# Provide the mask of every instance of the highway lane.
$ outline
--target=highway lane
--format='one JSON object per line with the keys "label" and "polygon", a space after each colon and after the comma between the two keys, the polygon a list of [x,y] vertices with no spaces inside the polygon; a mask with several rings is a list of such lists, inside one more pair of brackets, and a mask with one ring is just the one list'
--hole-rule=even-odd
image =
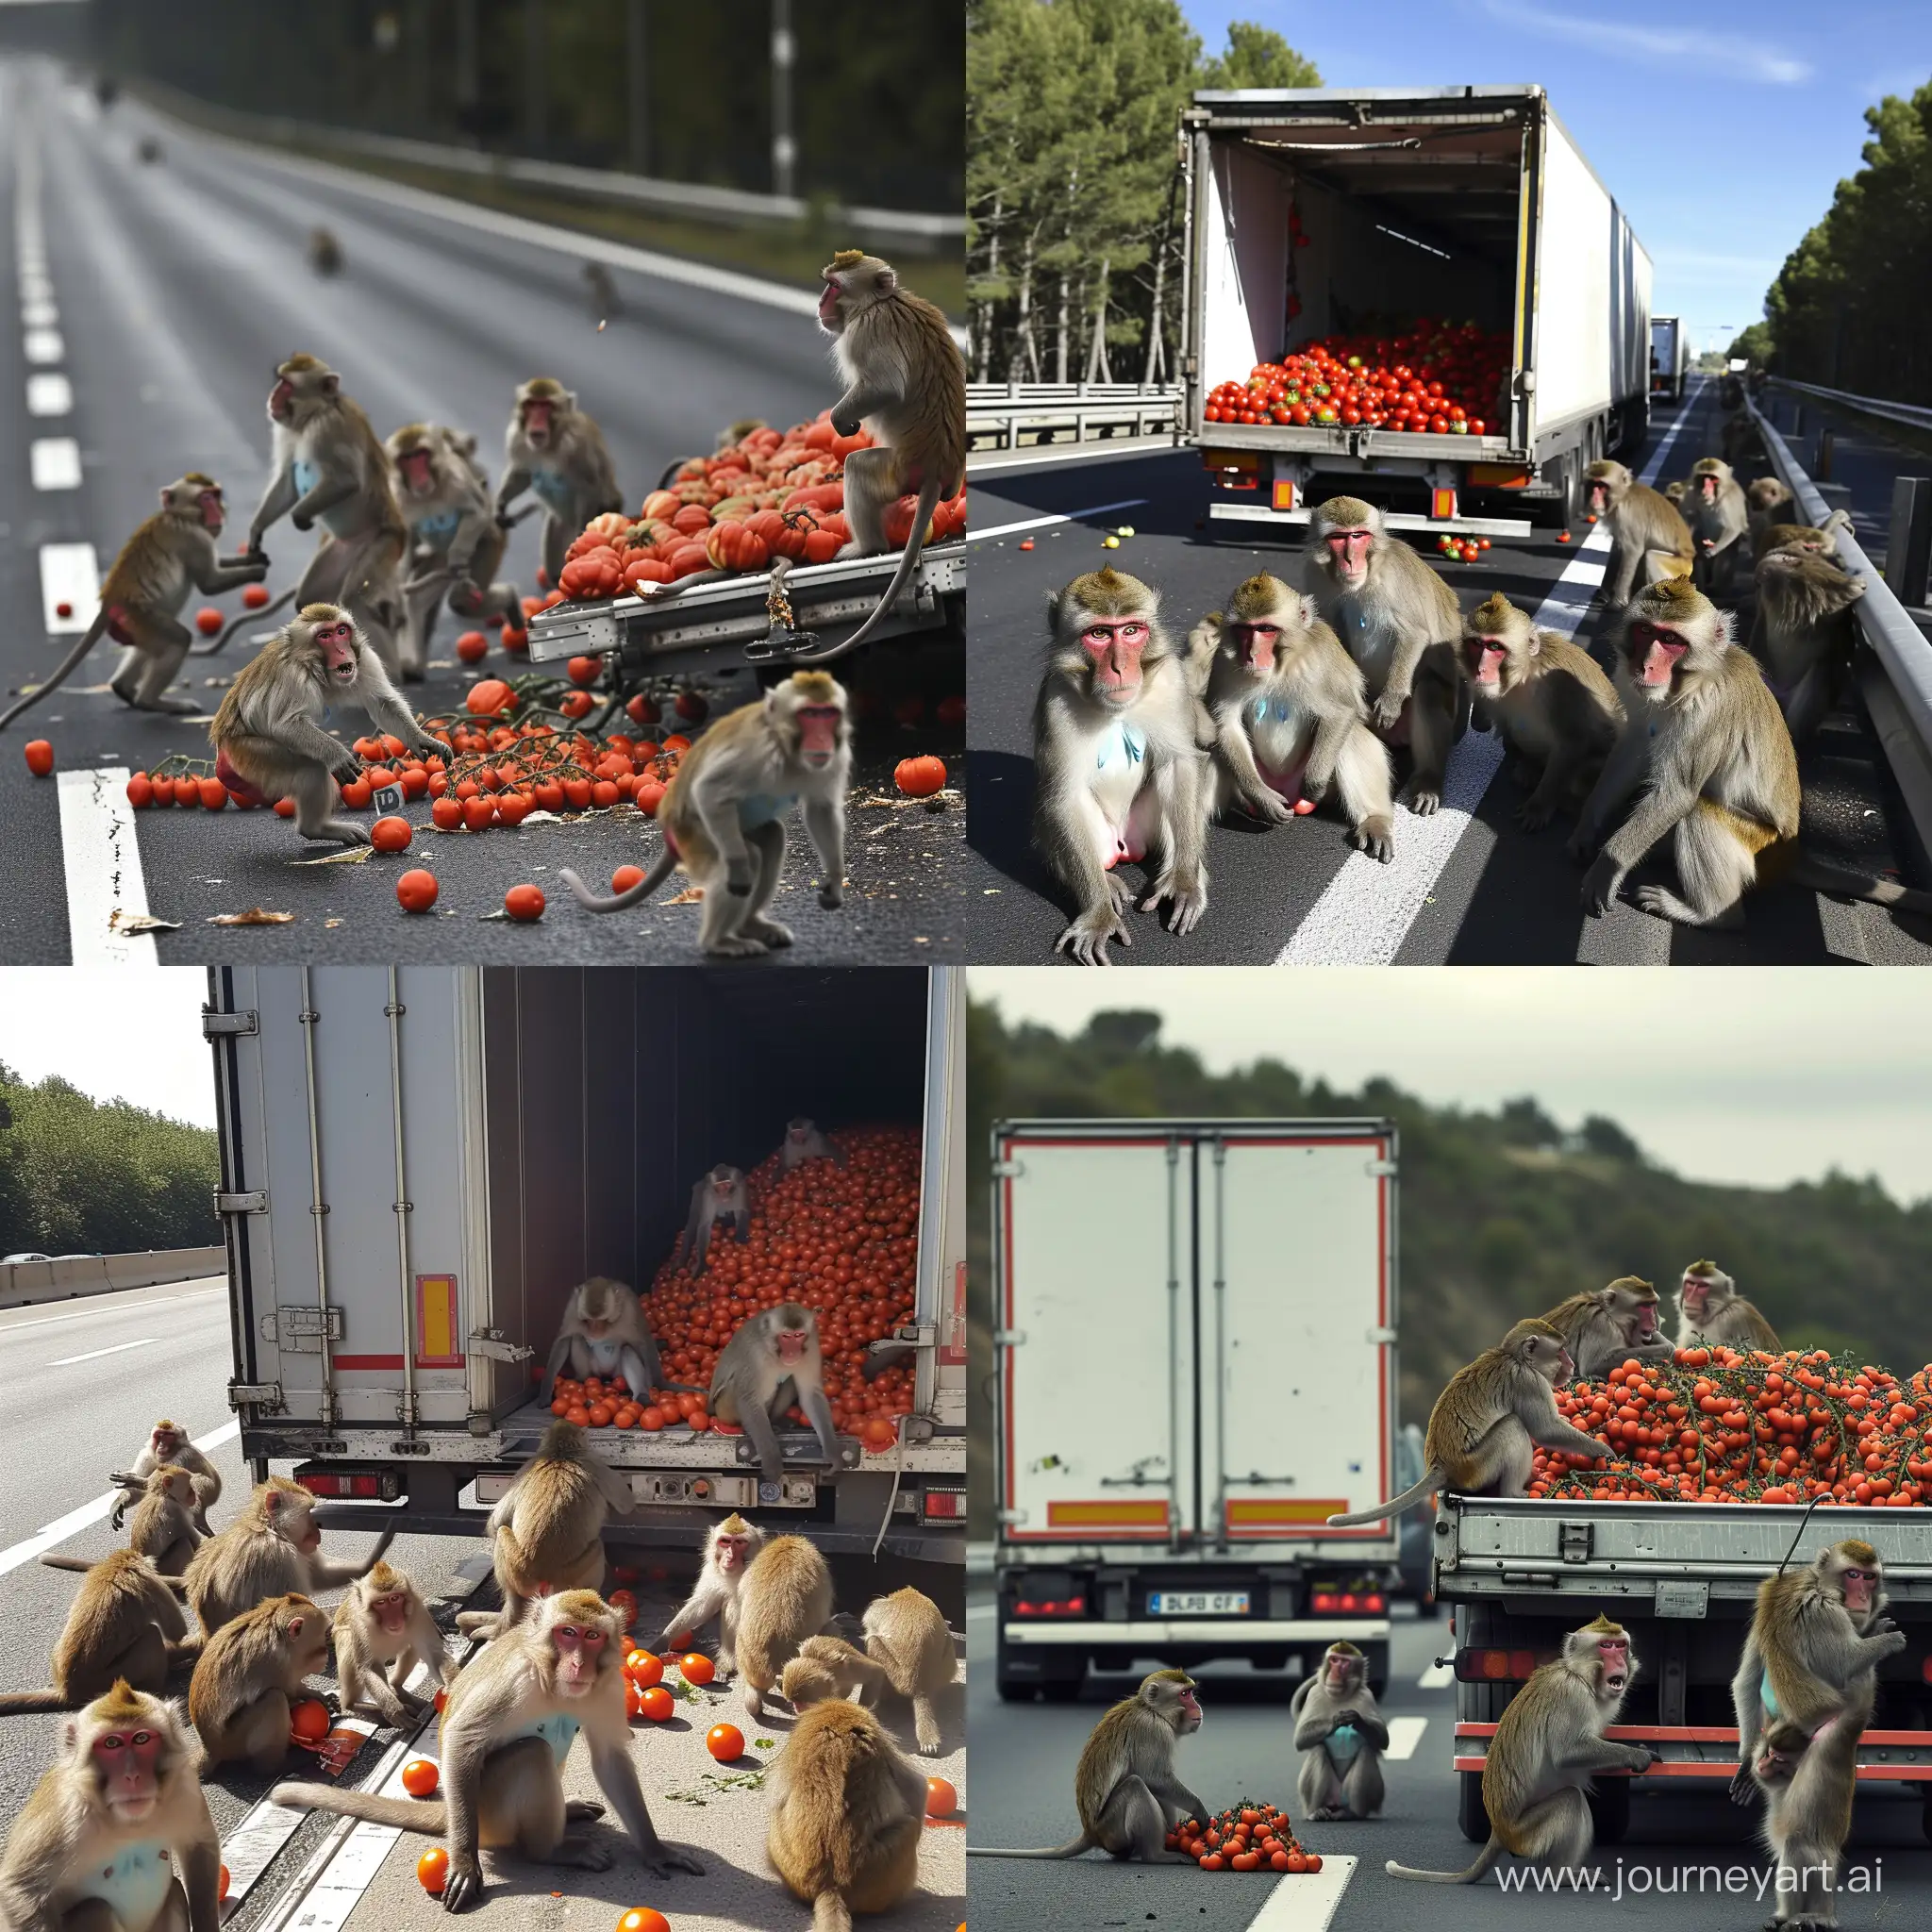
{"label": "highway lane", "polygon": [[[1384,959],[1393,963],[1792,963],[1932,961],[1932,934],[1865,907],[1850,908],[1790,889],[1755,895],[1741,933],[1705,933],[1670,925],[1624,902],[1601,922],[1582,914],[1577,873],[1564,855],[1569,821],[1529,836],[1514,824],[1518,790],[1506,774],[1481,791],[1479,804],[1406,925],[1374,932],[1378,873],[1361,858],[1349,871],[1367,874],[1365,891],[1340,877],[1351,857],[1345,824],[1325,812],[1271,832],[1218,824],[1208,837],[1209,908],[1192,935],[1178,941],[1145,915],[1133,921],[1134,945],[1113,958],[1132,965],[1274,962],[1289,952],[1310,962]],[[975,562],[970,622],[969,823],[980,901],[974,958],[1044,963],[1067,913],[1030,847],[1030,712],[1038,684],[1046,595],[1079,573],[1110,561],[1160,588],[1168,627],[1178,637],[1243,577],[1261,569],[1299,580],[1300,531],[1251,542],[1208,522],[1206,483],[1194,452],[998,472],[974,481]],[[1873,871],[1895,870],[1888,775],[1864,721],[1847,709],[1834,717],[1802,758],[1805,841],[1823,855]],[[1496,590],[1534,613],[1577,558],[1587,525],[1565,545],[1545,526],[1524,539],[1495,539],[1477,563],[1442,567],[1466,610]],[[1686,397],[1684,422],[1659,476],[1682,475],[1698,456],[1718,450],[1721,417],[1713,383]],[[1451,760],[1452,797],[1457,778],[1494,761],[1491,741],[1473,731]],[[1678,411],[1664,405],[1654,413],[1641,474],[1676,425]],[[1604,658],[1601,596],[1591,601],[1576,638]],[[1436,834],[1407,811],[1398,808],[1396,844]],[[1100,548],[1103,534],[1124,524],[1136,532],[1114,552]],[[1668,878],[1667,849],[1632,878]],[[988,534],[1024,521],[1072,518],[1002,535]],[[1749,629],[1749,583],[1739,602],[1739,634]]]}
{"label": "highway lane", "polygon": [[[40,66],[0,67],[0,260],[18,273],[23,176],[42,227],[61,353],[57,364],[26,364],[26,325],[0,328],[0,377],[24,430],[0,478],[0,687],[33,681],[72,640],[45,638],[38,552],[46,542],[91,542],[103,570],[168,479],[200,467],[223,480],[237,540],[265,482],[269,440],[264,401],[275,363],[300,346],[332,362],[378,431],[425,416],[474,430],[494,468],[515,384],[538,372],[564,378],[604,425],[627,498],[640,500],[672,460],[710,447],[720,426],[747,413],[790,423],[824,406],[833,377],[804,291],[783,288],[768,302],[616,267],[623,314],[600,333],[585,301],[581,253],[476,225],[436,197],[193,132],[125,102],[107,116]],[[550,887],[564,863],[595,879],[657,849],[655,831],[628,813],[481,837],[434,834],[421,802],[408,856],[304,870],[291,826],[267,814],[116,811],[118,835],[132,833],[151,910],[182,925],[149,943],[159,961],[271,958],[629,960],[694,958],[697,907],[667,903],[601,921],[556,906],[536,930],[477,924],[519,880]],[[959,758],[958,731],[894,723],[894,699],[912,691],[933,700],[963,687],[958,645],[907,652],[885,646],[864,673],[883,701],[860,732],[855,837],[846,909],[822,912],[809,887],[817,864],[796,837],[777,911],[799,930],[798,957],[821,965],[945,954],[960,926],[960,813],[890,808],[891,765],[914,750]],[[171,751],[206,754],[203,726],[132,714],[104,690],[111,655],[103,647],[68,687],[15,726],[0,764],[0,958],[53,963],[72,958],[57,786],[29,778],[16,746],[32,735],[53,739],[61,767],[148,767]],[[438,668],[412,698],[425,713],[455,709],[474,675],[452,660],[458,621],[443,613]],[[25,444],[70,438],[79,450],[78,488],[35,490]],[[407,864],[428,864],[443,887],[437,917],[410,920],[394,905],[393,877]],[[29,373],[65,375],[72,407],[55,418],[18,415]],[[347,263],[340,280],[318,281],[302,263],[304,239],[317,223],[336,232]],[[293,584],[312,547],[286,523],[269,535],[273,591]],[[212,708],[245,645],[191,662],[189,693]],[[206,920],[257,905],[298,914],[292,925],[222,932]],[[515,531],[505,572],[534,590],[536,519]],[[714,705],[741,703],[752,688],[744,677],[708,687]],[[143,131],[158,130],[164,158],[144,167],[134,150]],[[358,736],[363,719],[345,707],[339,724]]]}

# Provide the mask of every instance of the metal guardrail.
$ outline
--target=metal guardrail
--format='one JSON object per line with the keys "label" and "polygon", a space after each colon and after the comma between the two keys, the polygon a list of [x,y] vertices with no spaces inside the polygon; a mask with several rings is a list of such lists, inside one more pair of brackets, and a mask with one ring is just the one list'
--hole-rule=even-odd
{"label": "metal guardrail", "polygon": [[1858,410],[1865,414],[1912,426],[1932,429],[1932,408],[1867,396],[1800,382],[1780,376],[1771,376],[1770,382],[1780,389],[1823,402]]}
{"label": "metal guardrail", "polygon": [[1179,434],[1180,389],[1174,385],[1080,382],[1061,384],[967,384],[968,449],[1016,450],[1025,446],[1065,444],[1163,433]]}

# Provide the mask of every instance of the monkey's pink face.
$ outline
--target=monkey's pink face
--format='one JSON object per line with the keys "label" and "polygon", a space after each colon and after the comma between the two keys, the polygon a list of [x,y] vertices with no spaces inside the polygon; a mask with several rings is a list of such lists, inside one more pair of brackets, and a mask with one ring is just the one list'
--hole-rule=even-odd
{"label": "monkey's pink face", "polygon": [[551,440],[553,405],[549,400],[532,398],[523,404],[523,420],[525,434],[533,446],[541,449],[546,447]]}
{"label": "monkey's pink face", "polygon": [[1272,673],[1276,666],[1276,651],[1281,636],[1280,626],[1271,622],[1235,622],[1228,625],[1228,632],[1250,670],[1265,675]]}
{"label": "monkey's pink face", "polygon": [[1624,654],[1639,685],[1654,692],[1664,693],[1672,687],[1679,661],[1689,649],[1689,641],[1674,629],[1639,619],[1630,623]]}
{"label": "monkey's pink face", "polygon": [[326,674],[337,685],[345,687],[355,683],[358,671],[353,624],[344,620],[337,623],[321,626],[315,631],[315,643],[322,656]]}
{"label": "monkey's pink face", "polygon": [[1141,657],[1152,633],[1145,618],[1132,615],[1116,618],[1090,617],[1082,630],[1081,642],[1093,663],[1093,688],[1104,702],[1120,707],[1138,697],[1142,682]]}
{"label": "monkey's pink face", "polygon": [[1352,1660],[1344,1657],[1330,1657],[1327,1661],[1327,1688],[1331,1692],[1340,1693],[1345,1692],[1353,1669]]}
{"label": "monkey's pink face", "polygon": [[1758,1777],[1767,1782],[1781,1782],[1789,1780],[1793,1774],[1795,1761],[1793,1757],[1766,1744],[1760,1751],[1756,1762],[1756,1768]]}
{"label": "monkey's pink face", "polygon": [[1190,1686],[1182,1689],[1177,1696],[1183,1721],[1178,1728],[1180,1734],[1191,1733],[1202,1727],[1203,1714],[1193,1688]]}
{"label": "monkey's pink face", "polygon": [[806,1354],[808,1339],[808,1331],[802,1328],[784,1327],[776,1330],[775,1341],[776,1351],[781,1361],[788,1364],[799,1362]]}
{"label": "monkey's pink face", "polygon": [[1704,1277],[1687,1274],[1683,1278],[1680,1289],[1680,1301],[1686,1312],[1699,1317],[1706,1311],[1710,1291],[1710,1283]]}
{"label": "monkey's pink face", "polygon": [[612,1318],[606,1316],[598,1317],[586,1315],[582,1319],[582,1326],[586,1334],[593,1339],[600,1339],[608,1332],[614,1324]]}
{"label": "monkey's pink face", "polygon": [[1640,1303],[1636,1310],[1636,1336],[1640,1341],[1648,1341],[1656,1336],[1657,1322],[1657,1311],[1654,1302]]}
{"label": "monkey's pink face", "polygon": [[1330,531],[1324,539],[1334,573],[1346,585],[1357,584],[1366,576],[1373,546],[1373,533],[1370,529],[1351,527]]}
{"label": "monkey's pink face", "polygon": [[716,1542],[716,1560],[720,1569],[729,1574],[744,1569],[749,1540],[742,1537],[720,1537]]}
{"label": "monkey's pink face", "polygon": [[1465,641],[1464,652],[1469,676],[1476,685],[1492,690],[1499,688],[1503,669],[1507,657],[1507,646],[1500,637],[1478,635]]}
{"label": "monkey's pink face", "polygon": [[824,276],[824,286],[818,306],[818,319],[823,327],[836,335],[843,328],[841,306],[843,291],[839,278],[829,271]]}
{"label": "monkey's pink face", "polygon": [[158,1759],[161,1742],[159,1735],[150,1729],[106,1732],[92,1741],[91,1756],[104,1799],[123,1822],[136,1822],[150,1815],[158,1801]]}
{"label": "monkey's pink face", "polygon": [[1701,500],[1707,504],[1715,504],[1719,481],[1715,475],[1706,475],[1699,478],[1698,487]]}
{"label": "monkey's pink face", "polygon": [[1872,1607],[1874,1590],[1877,1580],[1876,1573],[1855,1567],[1847,1567],[1841,1573],[1844,1602],[1848,1610],[1855,1612],[1868,1612]]}
{"label": "monkey's pink face", "polygon": [[391,1633],[399,1633],[405,1628],[408,1617],[408,1600],[406,1592],[391,1592],[375,1598],[371,1602],[371,1607],[383,1628]]}
{"label": "monkey's pink face", "polygon": [[158,1462],[167,1462],[178,1453],[184,1440],[178,1433],[156,1430],[151,1438],[151,1450]]}
{"label": "monkey's pink face", "polygon": [[605,1632],[594,1627],[560,1624],[552,1631],[552,1640],[558,1655],[558,1686],[564,1695],[574,1697],[584,1695],[596,1682],[599,1658],[607,1641]]}
{"label": "monkey's pink face", "polygon": [[1608,485],[1602,480],[1591,483],[1589,490],[1589,511],[1593,514],[1604,514],[1608,507]]}
{"label": "monkey's pink face", "polygon": [[839,728],[844,715],[839,706],[802,706],[796,712],[800,733],[801,755],[806,764],[816,769],[828,765],[837,755]]}
{"label": "monkey's pink face", "polygon": [[715,1199],[721,1204],[729,1204],[735,1201],[737,1183],[735,1176],[719,1176],[714,1174],[712,1181],[712,1189]]}
{"label": "monkey's pink face", "polygon": [[293,412],[293,387],[288,379],[284,378],[277,381],[272,390],[267,404],[268,411],[274,421],[285,424],[291,420]]}
{"label": "monkey's pink face", "polygon": [[414,449],[405,453],[399,459],[399,466],[406,489],[413,496],[425,496],[433,493],[436,486],[431,455],[427,449]]}
{"label": "monkey's pink face", "polygon": [[196,499],[204,525],[211,535],[219,536],[224,526],[225,519],[225,508],[221,491],[215,489],[206,489],[200,491]]}
{"label": "monkey's pink face", "polygon": [[1606,1690],[1621,1693],[1627,1686],[1630,1674],[1628,1643],[1626,1640],[1604,1638],[1598,1643],[1599,1657],[1602,1664]]}

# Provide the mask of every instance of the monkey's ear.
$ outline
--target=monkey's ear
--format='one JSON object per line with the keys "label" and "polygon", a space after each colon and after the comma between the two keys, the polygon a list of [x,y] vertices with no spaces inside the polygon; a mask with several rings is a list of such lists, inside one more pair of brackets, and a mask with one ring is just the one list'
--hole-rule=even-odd
{"label": "monkey's ear", "polygon": [[305,1619],[298,1615],[291,1620],[287,1627],[289,1636],[292,1639],[299,1638],[305,1626]]}
{"label": "monkey's ear", "polygon": [[325,393],[333,397],[339,392],[341,377],[338,374],[331,372],[324,377],[322,386]]}
{"label": "monkey's ear", "polygon": [[896,289],[897,279],[895,271],[889,267],[883,267],[874,275],[874,288],[879,294],[889,294]]}
{"label": "monkey's ear", "polygon": [[170,490],[164,487],[158,493],[161,508],[165,509],[171,507]]}

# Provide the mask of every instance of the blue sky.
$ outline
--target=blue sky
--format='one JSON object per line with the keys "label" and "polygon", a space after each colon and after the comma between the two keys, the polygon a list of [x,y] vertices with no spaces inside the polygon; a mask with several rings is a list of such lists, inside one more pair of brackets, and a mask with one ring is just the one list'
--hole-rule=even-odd
{"label": "blue sky", "polygon": [[1229,20],[1254,20],[1274,28],[1316,63],[1330,87],[1521,82],[1539,83],[1631,221],[1656,265],[1655,311],[1686,316],[1697,349],[1721,345],[1760,313],[1763,294],[1788,253],[1828,207],[1837,181],[1857,171],[1865,106],[1932,80],[1932,5],[1763,0],[1749,8],[1702,9],[1647,0],[1624,0],[1625,25],[1613,25],[1609,8],[1547,0],[1384,0],[1366,8],[1286,4],[1286,0],[1182,0],[1183,9],[1210,50],[1223,48]]}

